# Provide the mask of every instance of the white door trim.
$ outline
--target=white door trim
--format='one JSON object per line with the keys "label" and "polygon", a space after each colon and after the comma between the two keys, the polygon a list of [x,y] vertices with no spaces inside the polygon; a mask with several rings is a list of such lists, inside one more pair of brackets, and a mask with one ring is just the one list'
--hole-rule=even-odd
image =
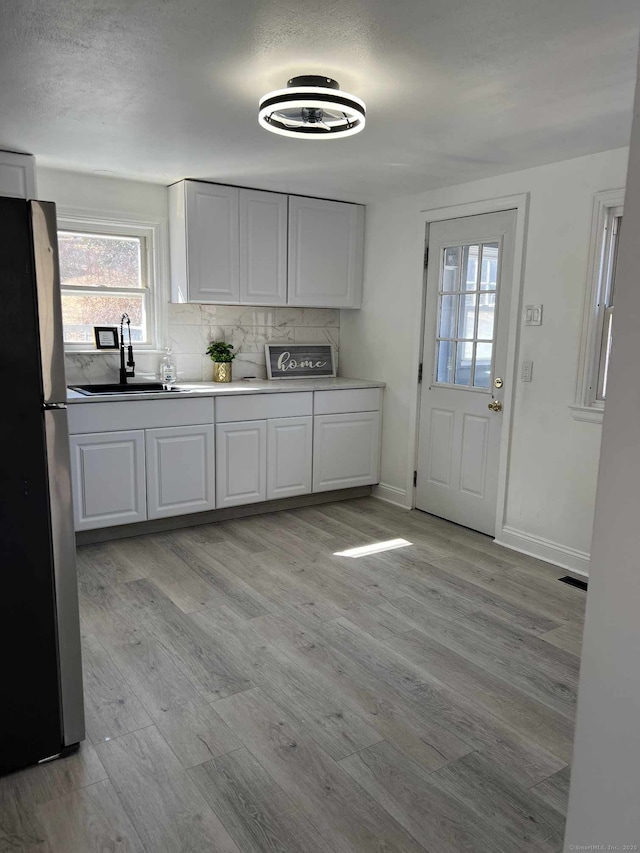
{"label": "white door trim", "polygon": [[[427,227],[431,222],[509,210],[516,211],[516,221],[512,289],[508,334],[507,363],[503,416],[505,420],[501,436],[496,517],[496,537],[502,533],[506,520],[507,480],[512,434],[512,414],[516,390],[517,366],[525,260],[526,238],[530,193],[512,195],[421,211],[419,215],[419,245],[423,254]],[[422,358],[424,331],[424,310],[426,290],[426,278],[423,270],[419,303],[416,307],[416,324],[414,336],[413,374],[416,378],[416,391],[412,398],[410,421],[412,433],[409,443],[407,490],[409,508],[415,508],[415,493],[413,485],[413,472],[417,467],[418,437],[421,387],[417,382],[419,365]]]}

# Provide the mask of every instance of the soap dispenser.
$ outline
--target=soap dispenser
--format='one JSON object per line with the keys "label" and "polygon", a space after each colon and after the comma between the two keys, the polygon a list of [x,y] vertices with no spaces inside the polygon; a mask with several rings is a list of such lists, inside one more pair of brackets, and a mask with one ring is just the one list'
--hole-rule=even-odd
{"label": "soap dispenser", "polygon": [[176,365],[170,347],[166,347],[161,361],[160,378],[166,390],[171,389],[176,382],[177,376]]}

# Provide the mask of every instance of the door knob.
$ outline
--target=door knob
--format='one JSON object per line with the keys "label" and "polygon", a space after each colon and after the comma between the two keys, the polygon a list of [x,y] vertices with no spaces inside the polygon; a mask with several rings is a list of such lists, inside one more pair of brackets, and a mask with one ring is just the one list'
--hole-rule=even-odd
{"label": "door knob", "polygon": [[503,405],[501,401],[497,400],[494,400],[488,404],[488,408],[493,411],[496,412],[501,412],[503,409]]}

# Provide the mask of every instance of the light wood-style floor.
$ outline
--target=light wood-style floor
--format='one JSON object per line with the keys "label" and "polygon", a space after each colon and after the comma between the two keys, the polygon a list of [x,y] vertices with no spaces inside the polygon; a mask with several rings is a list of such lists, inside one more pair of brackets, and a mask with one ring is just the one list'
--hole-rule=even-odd
{"label": "light wood-style floor", "polygon": [[[88,740],[78,755],[0,779],[0,850],[57,853],[144,851],[148,853],[413,853],[558,851],[562,848],[585,593],[557,582],[563,571],[496,546],[486,537],[417,512],[408,513],[367,498],[79,548]],[[412,544],[367,557],[336,556],[336,551],[401,538]]]}

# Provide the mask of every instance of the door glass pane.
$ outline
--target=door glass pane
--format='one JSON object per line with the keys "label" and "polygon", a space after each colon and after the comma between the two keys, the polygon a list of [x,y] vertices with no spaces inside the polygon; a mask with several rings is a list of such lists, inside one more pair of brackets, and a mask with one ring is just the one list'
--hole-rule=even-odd
{"label": "door glass pane", "polygon": [[457,338],[474,340],[476,308],[476,294],[462,294],[460,297],[460,306]]}
{"label": "door glass pane", "polygon": [[473,357],[473,352],[474,346],[473,342],[458,342],[456,354],[455,384],[468,386],[470,385]]}
{"label": "door glass pane", "polygon": [[497,287],[500,258],[500,243],[491,241],[481,244],[471,244],[444,248],[442,274],[439,291],[435,383],[489,389],[491,384],[493,344],[497,303]]}
{"label": "door glass pane", "polygon": [[443,295],[441,298],[441,304],[439,334],[439,338],[455,338],[456,334],[456,319],[458,295]]}
{"label": "door glass pane", "polygon": [[497,284],[499,243],[494,243],[484,243],[482,249],[482,268],[481,273],[480,290],[496,290]]}
{"label": "door glass pane", "polygon": [[480,246],[476,245],[463,246],[463,290],[474,290],[478,289],[477,283],[478,273],[478,259]]}
{"label": "door glass pane", "polygon": [[476,344],[476,354],[474,380],[473,385],[476,387],[489,388],[491,380],[491,367],[493,343],[481,342]]}
{"label": "door glass pane", "polygon": [[442,286],[441,289],[448,292],[459,290],[459,275],[460,253],[460,247],[449,247],[444,249],[444,260]]}
{"label": "door glass pane", "polygon": [[495,292],[485,292],[480,294],[479,299],[478,323],[477,336],[479,340],[493,340],[495,314],[496,296]]}
{"label": "door glass pane", "polygon": [[455,342],[442,340],[438,342],[436,380],[439,383],[453,384],[454,378],[454,364]]}

